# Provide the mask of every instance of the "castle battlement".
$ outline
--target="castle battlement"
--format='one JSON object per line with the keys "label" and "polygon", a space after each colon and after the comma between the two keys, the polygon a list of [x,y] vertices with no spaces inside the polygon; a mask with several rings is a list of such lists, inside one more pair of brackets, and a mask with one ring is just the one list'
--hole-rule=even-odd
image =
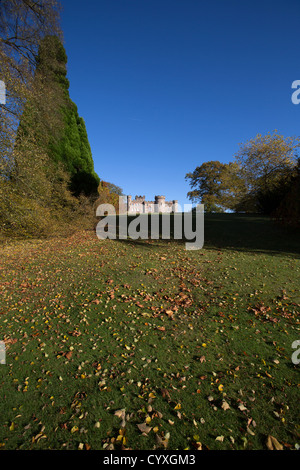
{"label": "castle battlement", "polygon": [[158,213],[160,212],[165,213],[178,212],[178,200],[166,201],[165,196],[159,195],[155,196],[155,201],[146,201],[144,196],[135,196],[135,199],[133,201],[132,196],[127,196],[127,211],[129,214],[142,213]]}

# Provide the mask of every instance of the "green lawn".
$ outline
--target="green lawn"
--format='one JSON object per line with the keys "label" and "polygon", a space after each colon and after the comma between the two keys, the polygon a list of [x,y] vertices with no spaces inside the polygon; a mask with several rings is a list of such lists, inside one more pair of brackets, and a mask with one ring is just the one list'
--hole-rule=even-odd
{"label": "green lawn", "polygon": [[93,232],[79,233],[66,239],[19,241],[0,246],[0,340],[5,341],[7,350],[6,365],[0,365],[0,445],[2,449],[160,449],[266,449],[268,436],[272,436],[287,450],[300,446],[299,407],[299,366],[292,362],[292,343],[300,338],[300,249],[299,234],[275,226],[266,218],[250,216],[222,214],[205,217],[205,247],[198,251],[186,251],[183,243],[176,241],[129,241],[98,240]]}

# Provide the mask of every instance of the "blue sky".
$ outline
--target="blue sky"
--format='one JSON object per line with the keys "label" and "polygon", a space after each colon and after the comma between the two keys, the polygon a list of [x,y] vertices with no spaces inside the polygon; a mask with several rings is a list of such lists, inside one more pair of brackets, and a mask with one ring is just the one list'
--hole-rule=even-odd
{"label": "blue sky", "polygon": [[68,72],[71,99],[77,104],[80,114],[85,120],[96,171],[101,179],[121,186],[125,194],[144,195],[152,201],[154,195],[163,194],[168,200],[177,199],[181,205],[189,202],[186,196],[189,187],[184,175],[208,160],[232,161],[240,142],[244,142],[260,133],[265,134],[276,129],[285,136],[299,135],[300,107],[291,103],[292,81],[300,79],[299,55],[300,47],[300,0],[107,0],[60,0],[63,7],[62,24],[68,61]]}

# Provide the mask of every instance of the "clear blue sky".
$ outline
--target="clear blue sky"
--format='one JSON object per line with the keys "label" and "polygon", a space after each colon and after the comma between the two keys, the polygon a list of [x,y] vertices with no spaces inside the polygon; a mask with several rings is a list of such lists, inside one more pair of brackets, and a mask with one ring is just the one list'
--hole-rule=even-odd
{"label": "clear blue sky", "polygon": [[126,194],[145,195],[151,201],[156,194],[164,194],[168,199],[178,199],[181,205],[189,202],[186,197],[189,187],[184,175],[208,160],[231,161],[241,142],[276,129],[285,136],[300,135],[300,106],[292,105],[292,81],[300,79],[300,0],[61,0],[63,8],[62,23],[68,60],[68,75],[70,82],[70,94],[86,124],[96,170],[100,178],[121,186]]}

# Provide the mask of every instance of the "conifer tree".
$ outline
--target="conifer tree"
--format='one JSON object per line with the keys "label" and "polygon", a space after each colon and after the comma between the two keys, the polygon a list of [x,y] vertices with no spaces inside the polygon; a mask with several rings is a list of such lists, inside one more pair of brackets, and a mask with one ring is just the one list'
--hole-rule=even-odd
{"label": "conifer tree", "polygon": [[[70,176],[70,191],[77,196],[82,193],[88,196],[97,193],[97,188],[100,180],[94,170],[94,163],[84,120],[79,116],[77,107],[69,95],[69,81],[67,77],[67,58],[65,50],[59,38],[55,36],[46,36],[41,42],[38,53],[34,84],[41,94],[35,92],[33,100],[25,106],[19,129],[26,133],[30,127],[34,131],[36,139],[53,161],[63,163],[64,167]],[[42,99],[44,94],[46,100]]]}

